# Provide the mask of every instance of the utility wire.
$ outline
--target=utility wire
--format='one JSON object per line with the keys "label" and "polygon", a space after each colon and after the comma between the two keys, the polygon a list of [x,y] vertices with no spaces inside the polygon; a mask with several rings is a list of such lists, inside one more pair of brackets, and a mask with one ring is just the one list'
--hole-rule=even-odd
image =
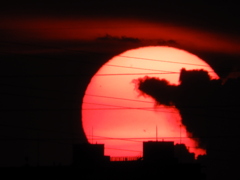
{"label": "utility wire", "polygon": [[2,124],[1,122],[0,126],[3,127],[8,127],[21,129],[30,130],[39,131],[46,132],[57,133],[64,134],[75,135],[79,135],[79,134],[71,132],[58,131],[52,130],[41,129],[32,127],[20,126],[15,125],[11,124],[10,125],[8,124]]}
{"label": "utility wire", "polygon": [[[114,108],[88,108],[83,110],[108,110],[127,109],[152,109],[155,111],[160,108],[148,107],[133,107],[119,106],[108,104],[98,104],[94,102],[86,102],[86,103],[98,105],[109,106],[116,107]],[[62,99],[49,97],[28,95],[16,93],[6,93],[4,92],[0,94],[15,96],[16,96],[42,99],[54,101],[58,101]],[[135,99],[130,99],[114,97],[104,96],[89,94],[85,94],[85,96],[89,96],[102,98],[115,99],[120,100],[137,102],[144,103],[153,103],[155,102],[143,101]],[[43,111],[50,110],[58,110],[53,108],[52,109],[48,109],[40,108],[37,109],[31,108],[28,109],[12,109],[12,111],[24,111],[30,110],[32,111],[37,110]],[[62,108],[59,110],[80,110],[80,108]],[[230,106],[225,107],[211,106],[213,108],[221,108],[219,109],[226,108],[233,108]],[[192,107],[180,107],[183,108],[203,108],[201,107],[196,107],[190,106]],[[10,109],[1,109],[0,111],[11,111]],[[24,86],[16,86],[18,87],[25,88]],[[46,89],[41,89],[41,88],[38,90],[45,90],[49,91]],[[66,92],[57,91],[57,92],[66,93]],[[7,86],[7,84],[2,84],[5,86]],[[76,102],[74,101],[70,101],[69,99],[69,102]],[[13,85],[9,85],[14,87],[16,87]],[[67,101],[65,98],[64,101]],[[39,88],[35,88],[33,89],[37,89]],[[81,103],[80,100],[79,103]],[[30,87],[25,87],[28,88]]]}
{"label": "utility wire", "polygon": [[134,110],[132,109],[141,110],[145,110],[149,111],[149,110],[151,111],[155,108],[151,107],[132,107],[120,106],[107,104],[103,104],[88,102],[82,102],[85,104],[98,105],[102,106],[106,106],[115,107],[113,108],[93,108],[81,109],[84,110],[124,110],[129,109],[127,110],[131,109]]}
{"label": "utility wire", "polygon": [[142,70],[155,71],[160,72],[158,71],[162,72],[174,74],[177,74],[181,72],[166,71],[164,70],[150,69],[145,68],[135,67],[124,66],[118,65],[108,64],[104,64],[104,66],[110,66],[115,67],[126,68],[135,69]]}
{"label": "utility wire", "polygon": [[166,72],[164,73],[124,73],[110,74],[96,74],[93,76],[109,76],[124,75],[146,75],[144,76],[148,75],[152,75],[167,74],[176,74],[180,72]]}
{"label": "utility wire", "polygon": [[126,58],[137,59],[151,61],[161,62],[168,63],[180,64],[189,65],[199,66],[208,67],[208,65],[195,64],[189,63],[185,63],[174,61],[169,61],[157,59],[153,59],[145,58],[135,57],[129,56],[117,55],[117,57],[122,57]]}
{"label": "utility wire", "polygon": [[[149,61],[154,61],[159,62],[170,63],[179,64],[190,65],[199,66],[208,67],[208,65],[195,64],[191,63],[186,63],[174,61],[169,61],[160,59],[156,59],[146,58],[136,57],[120,55],[117,55],[113,57],[121,57],[126,58],[137,59]],[[81,50],[76,50],[58,47],[53,47],[44,45],[40,45],[36,44],[38,45],[35,44],[36,47],[47,48],[51,48],[52,50],[52,48],[66,51],[73,52],[83,53],[90,54],[103,54],[98,52],[93,52]],[[9,44],[13,44],[22,45],[31,46],[32,48],[33,44],[22,43],[16,42],[12,42],[2,41],[1,43]]]}
{"label": "utility wire", "polygon": [[96,97],[104,98],[115,99],[119,100],[132,101],[139,102],[150,103],[154,103],[149,101],[144,101],[132,99],[121,98],[117,97],[113,97],[100,95],[89,94],[85,94],[85,96],[89,96]]}
{"label": "utility wire", "polygon": [[[175,113],[177,112],[163,111],[159,110],[159,108],[167,108],[165,107],[156,107],[158,108],[150,107],[134,107],[118,106],[110,104],[101,104],[93,102],[84,102],[82,103],[88,104],[97,105],[115,107],[113,108],[102,108],[104,107],[98,108],[89,108],[81,109],[80,107],[78,108],[26,108],[20,109],[22,108],[14,109],[1,109],[0,111],[62,111],[87,110],[124,110],[128,109],[143,110],[158,112]],[[55,98],[52,98],[40,96],[32,96],[19,94],[9,93],[0,93],[2,94],[14,96],[19,96],[32,98],[45,99],[54,101],[58,101],[62,99]],[[154,103],[152,102],[142,101],[138,100],[134,100],[121,98],[104,96],[91,95],[89,96],[93,96],[105,98],[116,99],[128,101],[143,102],[150,103]],[[196,107],[190,106],[192,107],[180,107],[183,108],[204,108],[202,107]],[[220,112],[222,108],[227,108],[227,107],[219,107],[215,106],[216,108],[220,108],[219,110]],[[73,101],[68,101],[71,102]],[[64,101],[66,101],[65,99]],[[212,108],[214,108],[213,106]]]}
{"label": "utility wire", "polygon": [[[168,63],[181,64],[188,65],[192,65],[199,66],[208,67],[208,65],[204,65],[188,63],[184,63],[175,61],[169,61],[158,59],[154,59],[144,58],[128,56],[118,55],[114,56],[115,57],[121,57],[135,59],[139,59],[149,61],[154,61]],[[101,53],[94,52],[75,50],[68,49],[64,48],[54,47],[40,46],[43,47],[48,48],[52,48],[68,51],[72,52],[87,53],[91,54],[91,53],[95,54],[95,53],[99,54]],[[129,67],[125,66],[126,69],[127,68],[139,69],[146,70],[150,70],[152,69],[137,68]],[[175,72],[159,70],[151,70],[154,71],[159,71],[175,73],[179,73],[180,72]],[[124,67],[124,66],[120,66],[105,64],[107,66]],[[21,54],[21,56],[29,56],[29,54]],[[27,44],[25,45],[31,46],[31,44]],[[11,42],[3,42],[6,43],[13,43]],[[37,56],[35,55],[30,55],[33,56]],[[18,44],[20,43],[15,43]]]}

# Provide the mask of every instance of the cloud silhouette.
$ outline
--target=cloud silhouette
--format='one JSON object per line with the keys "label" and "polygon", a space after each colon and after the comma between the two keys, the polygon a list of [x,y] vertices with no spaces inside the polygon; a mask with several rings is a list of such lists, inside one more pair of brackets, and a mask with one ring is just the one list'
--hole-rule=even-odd
{"label": "cloud silhouette", "polygon": [[170,85],[170,84],[167,80],[163,79],[155,78],[151,78],[147,76],[143,77],[145,78],[139,78],[137,81],[138,85],[137,85],[139,90],[142,92],[151,96],[154,97],[157,102],[157,103],[162,104],[169,106],[173,105],[174,95],[176,91],[177,86]]}
{"label": "cloud silhouette", "polygon": [[171,40],[173,39],[168,40],[160,39],[159,41],[158,39],[158,43],[157,41],[158,45],[172,45],[170,46],[177,45],[178,44],[176,40]]}
{"label": "cloud silhouette", "polygon": [[[161,79],[148,77],[141,78],[137,80],[137,84],[138,88],[141,92],[151,96],[160,104],[167,105],[174,105],[180,112],[182,118],[182,122],[193,136],[199,138],[200,142],[200,147],[205,148],[211,152],[212,148],[216,148],[220,147],[220,144],[216,143],[216,138],[222,137],[235,138],[239,136],[237,125],[239,116],[238,112],[240,100],[240,78],[228,79],[223,85],[221,80],[211,80],[207,72],[203,70],[193,70],[187,71],[182,68],[179,79],[180,83],[178,86],[169,84],[165,79]],[[234,142],[231,146],[232,139],[229,139],[228,143],[225,143],[226,146],[224,151],[228,151],[228,148],[234,148]]]}
{"label": "cloud silhouette", "polygon": [[124,36],[118,37],[119,36],[114,36],[107,34],[104,36],[102,36],[95,39],[98,40],[105,41],[109,41],[124,42],[139,43],[141,42],[140,39],[131,37]]}

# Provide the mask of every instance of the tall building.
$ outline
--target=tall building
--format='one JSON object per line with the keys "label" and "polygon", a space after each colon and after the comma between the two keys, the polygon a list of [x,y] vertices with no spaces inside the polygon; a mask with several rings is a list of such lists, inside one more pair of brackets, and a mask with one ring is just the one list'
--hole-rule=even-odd
{"label": "tall building", "polygon": [[194,157],[194,153],[190,153],[185,145],[186,144],[176,144],[175,147],[175,156],[178,160],[179,163],[194,163],[195,159]]}
{"label": "tall building", "polygon": [[174,142],[168,141],[150,141],[146,142],[143,142],[143,160],[146,162],[152,162],[152,163],[156,162],[161,163],[161,162],[166,163],[170,163],[174,162],[175,158],[174,153]]}

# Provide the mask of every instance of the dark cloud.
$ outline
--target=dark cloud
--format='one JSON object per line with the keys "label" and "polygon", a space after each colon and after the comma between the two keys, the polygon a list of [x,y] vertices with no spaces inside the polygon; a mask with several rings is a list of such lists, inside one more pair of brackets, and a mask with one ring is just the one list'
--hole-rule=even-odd
{"label": "dark cloud", "polygon": [[160,45],[166,45],[173,46],[178,45],[177,41],[171,39],[169,40],[159,39],[161,40],[158,40],[157,44]]}
{"label": "dark cloud", "polygon": [[203,137],[202,141],[206,144],[208,140],[204,137],[211,135],[211,129],[208,133],[204,128],[208,125],[214,126],[215,120],[221,122],[217,119],[221,113],[217,110],[223,109],[228,110],[232,107],[239,107],[239,100],[240,96],[239,92],[240,88],[240,79],[230,79],[223,85],[221,80],[211,80],[207,72],[203,70],[195,70],[187,71],[182,68],[179,80],[181,84],[177,86],[171,85],[164,79],[146,77],[138,80],[138,89],[142,92],[147,94],[153,97],[159,104],[170,105],[175,105],[179,109],[181,114],[183,118],[183,122],[187,127],[190,132],[196,137]]}
{"label": "dark cloud", "polygon": [[[150,78],[146,76],[145,78],[137,80],[139,90],[149,95],[150,95],[156,99],[156,101],[162,104],[170,106],[171,105],[173,105],[173,97],[175,93],[176,89],[176,86],[169,85],[169,83],[167,80],[163,79],[154,78]],[[150,87],[152,88],[149,88]]]}
{"label": "dark cloud", "polygon": [[102,36],[95,39],[97,40],[104,41],[119,42],[128,42],[135,43],[139,43],[141,42],[140,39],[131,37],[121,36],[121,37],[109,35],[109,34],[104,35],[106,36]]}
{"label": "dark cloud", "polygon": [[180,78],[180,84],[177,86],[170,85],[164,79],[160,79],[147,77],[138,80],[138,88],[141,92],[149,95],[155,99],[159,104],[168,105],[174,105],[180,112],[182,118],[182,122],[186,127],[188,131],[192,133],[193,137],[199,138],[201,147],[206,148],[209,158],[214,162],[207,162],[217,167],[216,169],[230,167],[234,168],[233,161],[239,161],[240,159],[238,142],[240,137],[238,124],[240,113],[239,114],[240,100],[240,78],[229,79],[223,84],[222,80],[211,80],[207,72],[203,70],[195,70],[187,71],[182,68]]}

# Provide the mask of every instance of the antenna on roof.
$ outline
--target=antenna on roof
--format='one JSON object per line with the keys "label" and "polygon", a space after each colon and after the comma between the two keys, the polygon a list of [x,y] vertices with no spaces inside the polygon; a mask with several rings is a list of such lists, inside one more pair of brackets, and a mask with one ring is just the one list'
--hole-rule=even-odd
{"label": "antenna on roof", "polygon": [[181,143],[181,123],[180,125],[180,145]]}
{"label": "antenna on roof", "polygon": [[158,130],[156,125],[156,141],[158,141]]}
{"label": "antenna on roof", "polygon": [[93,143],[93,125],[92,127],[92,145]]}

